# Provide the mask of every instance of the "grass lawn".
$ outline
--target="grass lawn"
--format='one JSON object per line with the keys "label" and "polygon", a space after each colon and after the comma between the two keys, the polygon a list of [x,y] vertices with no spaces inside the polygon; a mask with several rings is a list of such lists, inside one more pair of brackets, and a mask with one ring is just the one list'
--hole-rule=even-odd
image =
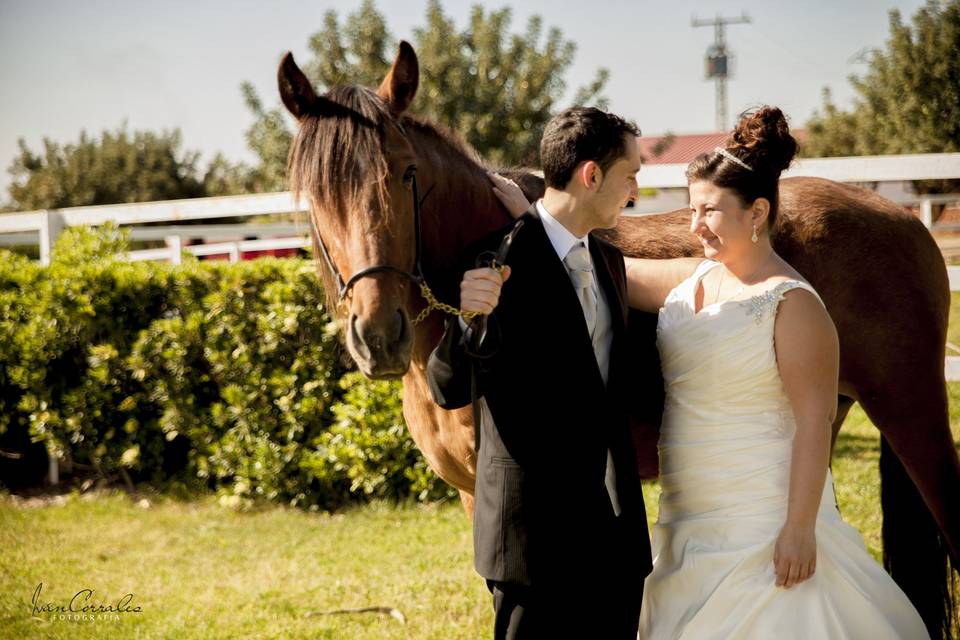
{"label": "grass lawn", "polygon": [[[461,509],[455,504],[400,508],[376,505],[337,515],[312,514],[276,506],[252,513],[238,513],[219,507],[212,498],[185,503],[161,498],[145,510],[123,495],[102,495],[92,498],[70,497],[62,503],[27,509],[4,499],[0,505],[0,630],[4,638],[164,638],[193,639],[288,638],[407,638],[440,639],[481,637],[492,624],[491,606],[483,582],[473,573],[470,529]],[[114,604],[128,592],[143,612],[120,614],[120,620],[86,621],[50,620],[51,613],[32,618],[31,598],[39,582],[43,582],[42,602],[66,603],[82,588],[96,589],[92,602]],[[406,625],[387,615],[371,613],[306,617],[308,612],[369,607],[396,607],[406,618]]]}
{"label": "grass lawn", "polygon": [[[7,638],[72,638],[208,639],[221,638],[472,639],[489,636],[493,611],[483,581],[473,572],[470,528],[458,504],[407,506],[373,505],[334,515],[309,513],[276,506],[245,514],[221,508],[211,497],[185,502],[153,496],[148,507],[120,494],[71,495],[34,504],[0,495],[0,636]],[[846,422],[834,463],[839,503],[845,518],[862,532],[872,553],[879,558],[878,435],[861,411],[854,409]],[[133,593],[132,606],[141,606],[142,612],[84,621],[58,620],[48,613],[32,617],[31,596],[42,581],[41,603],[66,604],[80,589],[95,589],[91,604],[114,604],[126,594]],[[367,607],[397,608],[406,622],[378,612],[307,616],[311,612]],[[951,384],[951,413],[955,439],[960,436],[960,383]],[[645,488],[649,518],[654,519],[658,486],[650,482]]]}

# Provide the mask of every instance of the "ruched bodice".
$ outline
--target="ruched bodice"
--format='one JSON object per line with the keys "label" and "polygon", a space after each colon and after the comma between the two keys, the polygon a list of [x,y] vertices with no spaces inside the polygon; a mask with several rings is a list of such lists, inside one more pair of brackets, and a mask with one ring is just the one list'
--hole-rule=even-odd
{"label": "ruched bodice", "polygon": [[773,341],[773,326],[777,304],[790,289],[801,287],[813,291],[807,284],[793,280],[782,282],[768,291],[745,299],[729,300],[706,306],[698,313],[694,312],[694,295],[701,278],[714,263],[708,261],[702,264],[692,277],[671,292],[659,314],[658,341],[668,402],[685,411],[709,410],[712,421],[718,411],[732,415],[754,415],[759,412],[777,412],[789,409],[778,372]]}
{"label": "ruched bodice", "polygon": [[702,277],[720,263],[704,260],[692,275],[669,293],[659,313],[657,338],[667,395],[659,445],[661,493],[659,519],[653,530],[654,570],[646,580],[641,620],[641,638],[669,639],[802,638],[928,638],[921,619],[899,588],[869,555],[858,532],[843,522],[837,509],[829,470],[824,472],[824,489],[817,518],[818,568],[812,578],[788,590],[776,587],[772,550],[786,516],[795,418],[778,371],[774,339],[778,305],[790,291],[801,288],[820,298],[807,282],[784,280],[753,296],[707,305],[695,313],[695,295]]}

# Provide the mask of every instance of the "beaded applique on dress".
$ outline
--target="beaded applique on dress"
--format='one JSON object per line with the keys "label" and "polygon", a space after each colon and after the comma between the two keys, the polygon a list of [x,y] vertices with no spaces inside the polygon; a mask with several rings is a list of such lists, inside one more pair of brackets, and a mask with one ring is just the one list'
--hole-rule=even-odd
{"label": "beaded applique on dress", "polygon": [[738,302],[745,308],[748,314],[753,316],[757,324],[761,324],[766,316],[777,309],[778,303],[784,299],[786,292],[802,284],[798,281],[794,280],[789,280],[780,283],[770,290],[747,299]]}

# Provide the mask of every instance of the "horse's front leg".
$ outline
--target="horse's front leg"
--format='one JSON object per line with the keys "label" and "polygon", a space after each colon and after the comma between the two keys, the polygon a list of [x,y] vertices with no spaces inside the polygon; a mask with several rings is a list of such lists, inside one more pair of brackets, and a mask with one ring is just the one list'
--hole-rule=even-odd
{"label": "horse's front leg", "polygon": [[466,513],[471,521],[472,522],[474,514],[474,498],[473,494],[460,489],[459,494],[460,498]]}
{"label": "horse's front leg", "polygon": [[473,508],[473,496],[476,474],[476,454],[474,450],[474,434],[471,407],[450,411],[445,410],[434,403],[429,392],[424,368],[413,362],[403,380],[403,413],[411,435],[430,466],[442,479],[459,491],[465,509],[472,518]]}

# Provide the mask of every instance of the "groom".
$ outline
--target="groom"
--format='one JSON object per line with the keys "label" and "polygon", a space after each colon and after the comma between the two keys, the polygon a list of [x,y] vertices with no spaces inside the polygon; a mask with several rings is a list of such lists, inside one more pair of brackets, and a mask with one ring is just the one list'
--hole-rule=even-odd
{"label": "groom", "polygon": [[[495,638],[636,638],[643,583],[652,565],[640,483],[626,417],[626,395],[637,392],[629,385],[625,329],[627,300],[623,255],[614,247],[589,232],[615,226],[622,208],[636,196],[636,174],[640,167],[635,126],[599,109],[576,107],[562,112],[548,123],[539,148],[547,192],[522,217],[503,274],[488,268],[467,270],[461,284],[461,309],[487,314],[484,342],[478,346],[473,333],[480,330],[452,320],[428,365],[429,380],[435,401],[446,409],[461,408],[478,398],[480,416],[474,523],[475,566],[494,595]],[[481,252],[496,250],[512,225],[482,240],[466,259],[472,263]]]}

